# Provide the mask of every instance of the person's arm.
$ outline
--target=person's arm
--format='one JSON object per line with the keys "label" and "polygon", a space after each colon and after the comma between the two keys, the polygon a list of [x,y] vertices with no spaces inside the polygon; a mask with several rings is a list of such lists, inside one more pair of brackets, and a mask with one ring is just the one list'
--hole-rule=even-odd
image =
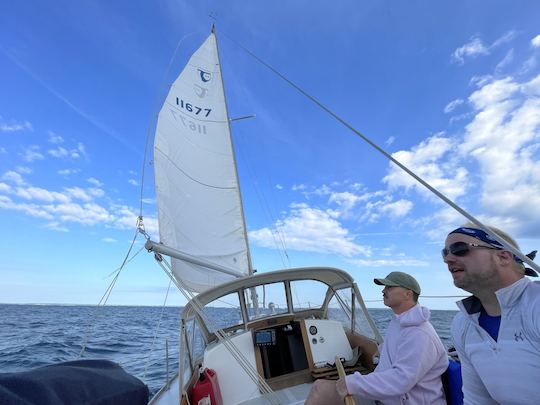
{"label": "person's arm", "polygon": [[431,337],[425,332],[417,328],[407,328],[402,333],[395,358],[392,363],[392,367],[386,370],[373,372],[367,375],[362,375],[356,371],[353,375],[347,376],[345,380],[348,392],[357,395],[361,395],[368,398],[381,400],[402,395],[410,391],[433,366],[439,355],[436,347],[433,343]]}
{"label": "person's arm", "polygon": [[492,399],[467,355],[463,346],[463,339],[460,324],[465,321],[456,317],[452,324],[451,330],[453,342],[459,357],[458,356],[461,366],[461,371],[463,384],[462,389],[464,397],[464,405],[485,404],[496,404],[496,402]]}
{"label": "person's arm", "polygon": [[361,364],[373,372],[376,366],[373,361],[373,357],[379,353],[378,345],[374,340],[362,335],[349,331],[347,331],[346,334],[351,348],[359,347],[361,351]]}

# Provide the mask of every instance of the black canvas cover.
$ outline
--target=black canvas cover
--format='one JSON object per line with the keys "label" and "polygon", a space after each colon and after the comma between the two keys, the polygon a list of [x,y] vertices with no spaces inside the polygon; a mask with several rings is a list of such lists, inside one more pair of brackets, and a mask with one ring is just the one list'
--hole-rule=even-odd
{"label": "black canvas cover", "polygon": [[102,360],[82,360],[66,362],[43,367],[29,371],[17,373],[0,373],[0,405],[114,405],[132,405],[147,404],[149,395],[148,387],[140,380],[124,371],[119,365],[110,361]]}

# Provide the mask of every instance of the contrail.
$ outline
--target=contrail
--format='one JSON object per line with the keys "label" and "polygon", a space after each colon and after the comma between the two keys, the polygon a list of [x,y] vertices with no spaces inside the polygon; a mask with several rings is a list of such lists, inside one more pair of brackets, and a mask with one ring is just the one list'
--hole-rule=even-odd
{"label": "contrail", "polygon": [[0,51],[16,65],[28,74],[33,79],[64,103],[77,114],[85,119],[106,134],[110,136],[134,152],[138,155],[142,155],[141,151],[136,148],[130,143],[126,141],[123,137],[114,130],[102,124],[93,117],[80,109],[71,102],[65,97],[49,85],[25,65],[17,59],[14,55],[7,51],[0,44]]}

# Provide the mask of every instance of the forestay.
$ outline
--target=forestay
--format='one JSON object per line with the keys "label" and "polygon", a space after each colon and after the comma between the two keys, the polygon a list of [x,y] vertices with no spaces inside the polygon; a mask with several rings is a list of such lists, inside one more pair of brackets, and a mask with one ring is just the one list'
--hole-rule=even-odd
{"label": "forestay", "polygon": [[[215,264],[226,267],[242,276],[249,274],[248,247],[228,118],[215,34],[211,33],[202,46],[193,54],[185,68],[173,84],[158,117],[154,147],[155,182],[157,200],[160,240],[164,245]],[[197,293],[230,280],[233,276],[176,259],[172,259],[174,276],[187,288]]]}

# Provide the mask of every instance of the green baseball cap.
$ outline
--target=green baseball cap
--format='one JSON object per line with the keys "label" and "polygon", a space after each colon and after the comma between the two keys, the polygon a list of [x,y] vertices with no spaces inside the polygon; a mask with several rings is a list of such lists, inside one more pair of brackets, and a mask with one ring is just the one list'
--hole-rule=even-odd
{"label": "green baseball cap", "polygon": [[386,278],[375,278],[374,283],[378,285],[392,286],[396,286],[403,287],[412,291],[420,295],[421,289],[419,284],[415,278],[408,274],[403,272],[396,272],[398,271],[389,273]]}

